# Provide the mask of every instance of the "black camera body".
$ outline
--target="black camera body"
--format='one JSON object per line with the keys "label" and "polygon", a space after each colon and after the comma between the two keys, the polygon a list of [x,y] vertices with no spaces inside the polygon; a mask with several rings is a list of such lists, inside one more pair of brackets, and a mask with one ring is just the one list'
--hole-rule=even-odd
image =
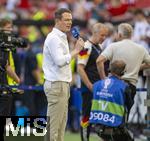
{"label": "black camera body", "polygon": [[23,48],[27,47],[27,39],[20,37],[16,37],[15,34],[12,33],[12,32],[4,30],[0,30],[0,49],[8,51],[6,50],[12,50],[12,51],[17,48]]}

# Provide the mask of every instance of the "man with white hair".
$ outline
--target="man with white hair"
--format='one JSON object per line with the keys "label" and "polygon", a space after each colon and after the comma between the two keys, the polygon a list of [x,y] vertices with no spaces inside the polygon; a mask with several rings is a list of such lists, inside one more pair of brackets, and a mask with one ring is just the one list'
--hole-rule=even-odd
{"label": "man with white hair", "polygon": [[97,23],[92,26],[92,34],[89,38],[85,43],[84,50],[81,51],[78,56],[78,72],[80,76],[82,81],[81,84],[82,89],[84,89],[84,91],[82,91],[82,109],[81,128],[81,140],[84,141],[89,141],[90,131],[89,119],[92,101],[93,95],[92,91],[93,83],[99,80],[100,79],[99,76],[96,64],[96,60],[100,54],[102,50],[100,44],[102,44],[106,37],[108,32],[107,26],[101,23]]}
{"label": "man with white hair", "polygon": [[133,29],[131,25],[127,23],[121,23],[118,27],[118,36],[120,40],[120,41],[110,44],[101,54],[98,58],[97,61],[97,65],[100,77],[103,79],[106,77],[104,70],[104,63],[106,60],[110,60],[110,62],[113,62],[115,60],[123,60],[126,64],[126,70],[123,76],[122,75],[122,79],[126,81],[129,85],[131,92],[132,93],[127,96],[128,105],[130,105],[128,108],[128,114],[134,102],[134,97],[136,93],[136,84],[138,80],[138,74],[141,67],[142,63],[148,64],[149,66],[150,62],[150,57],[148,53],[145,48],[138,44],[132,41],[131,38],[133,31]]}

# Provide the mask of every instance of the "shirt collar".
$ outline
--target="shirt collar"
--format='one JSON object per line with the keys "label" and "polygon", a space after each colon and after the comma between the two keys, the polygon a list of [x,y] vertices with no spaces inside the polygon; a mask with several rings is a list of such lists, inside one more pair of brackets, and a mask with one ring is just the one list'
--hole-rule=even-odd
{"label": "shirt collar", "polygon": [[102,44],[97,44],[97,45],[92,42],[93,41],[88,40],[88,42],[92,45],[94,45],[102,50]]}
{"label": "shirt collar", "polygon": [[63,32],[57,28],[56,29],[54,26],[53,31],[61,37],[63,37],[67,38],[67,37],[66,33]]}

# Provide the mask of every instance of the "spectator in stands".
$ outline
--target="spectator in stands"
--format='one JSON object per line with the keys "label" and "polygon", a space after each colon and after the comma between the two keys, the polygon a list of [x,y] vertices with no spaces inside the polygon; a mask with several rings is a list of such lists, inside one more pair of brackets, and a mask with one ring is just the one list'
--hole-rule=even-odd
{"label": "spectator in stands", "polygon": [[149,30],[150,26],[143,11],[139,9],[138,8],[135,12],[135,18],[134,29],[133,40],[142,45],[150,52],[149,46],[147,40],[146,41],[147,34]]}
{"label": "spectator in stands", "polygon": [[114,24],[109,23],[105,23],[105,25],[106,25],[108,29],[108,33],[106,38],[104,42],[102,44],[102,48],[103,50],[110,44],[115,41],[116,41],[117,37],[116,36],[116,30],[115,26],[112,25]]}
{"label": "spectator in stands", "polygon": [[91,17],[92,19],[96,19],[97,21],[104,22],[109,21],[110,17],[109,13],[106,8],[106,2],[105,4],[104,0],[94,0],[93,2],[93,6],[91,10]]}
{"label": "spectator in stands", "polygon": [[110,16],[110,21],[116,23],[118,23],[128,21],[132,19],[133,17],[132,13],[129,11],[130,5],[131,4],[126,1],[118,0],[108,0],[107,2],[106,0],[107,9]]}

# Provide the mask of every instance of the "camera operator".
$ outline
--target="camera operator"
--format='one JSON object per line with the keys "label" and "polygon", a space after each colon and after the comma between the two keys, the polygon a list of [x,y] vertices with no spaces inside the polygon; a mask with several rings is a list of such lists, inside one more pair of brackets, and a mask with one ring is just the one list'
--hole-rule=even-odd
{"label": "camera operator", "polygon": [[[0,48],[0,62],[2,62],[3,63],[1,67],[5,67],[3,68],[7,71],[5,71],[9,77],[11,77],[15,82],[19,84],[20,83],[20,79],[19,78],[15,72],[13,66],[12,68],[12,64],[9,63],[13,62],[14,64],[14,62],[11,51],[2,51]],[[11,33],[13,30],[13,25],[11,20],[7,19],[1,19],[0,22],[0,28],[2,31],[6,31]],[[5,77],[5,81],[3,78],[2,83],[0,80],[0,84],[3,83],[9,84],[7,81],[6,75],[2,75],[4,76],[0,77],[1,78]]]}
{"label": "camera operator", "polygon": [[[0,84],[1,88],[6,85],[10,83],[8,83],[7,75],[11,78],[17,83],[19,84],[20,83],[20,79],[19,78],[15,72],[14,68],[12,68],[11,63],[12,61],[13,63],[13,59],[11,51],[1,44],[0,45]],[[1,124],[0,129],[0,140],[3,141],[4,141],[4,132],[6,121],[6,117],[4,116],[8,116],[10,115],[12,99],[12,96],[8,94],[2,94],[4,93],[2,89],[0,89],[0,121]],[[5,32],[6,31],[11,34],[13,29],[13,25],[11,20],[7,19],[1,19],[0,22],[0,30]],[[2,41],[3,39],[1,38],[0,40]]]}

